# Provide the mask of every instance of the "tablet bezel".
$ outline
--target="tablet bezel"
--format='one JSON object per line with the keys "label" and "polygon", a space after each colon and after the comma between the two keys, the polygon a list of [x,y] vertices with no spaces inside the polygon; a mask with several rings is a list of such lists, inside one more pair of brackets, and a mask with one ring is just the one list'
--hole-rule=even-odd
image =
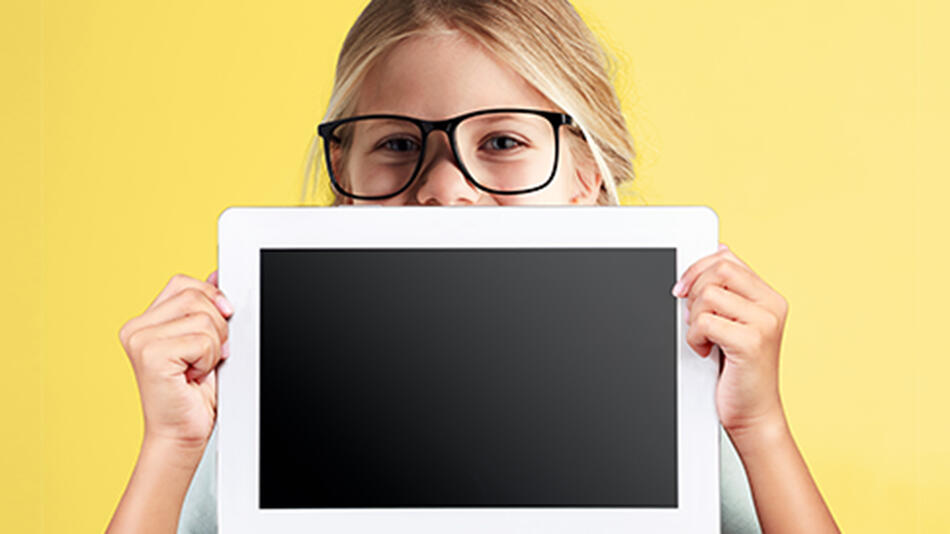
{"label": "tablet bezel", "polygon": [[217,519],[221,531],[231,533],[279,532],[296,533],[319,531],[360,534],[382,531],[419,534],[486,532],[511,534],[529,531],[568,533],[648,531],[710,533],[719,531],[719,426],[714,399],[719,366],[718,349],[701,359],[685,342],[684,300],[677,302],[677,508],[433,508],[367,509],[259,509],[259,318],[260,250],[264,248],[435,248],[665,247],[676,249],[676,278],[680,277],[693,262],[716,251],[718,243],[718,215],[707,206],[586,206],[424,207],[363,205],[332,207],[230,207],[218,217],[219,286],[236,308],[229,325],[230,357],[218,368]]}

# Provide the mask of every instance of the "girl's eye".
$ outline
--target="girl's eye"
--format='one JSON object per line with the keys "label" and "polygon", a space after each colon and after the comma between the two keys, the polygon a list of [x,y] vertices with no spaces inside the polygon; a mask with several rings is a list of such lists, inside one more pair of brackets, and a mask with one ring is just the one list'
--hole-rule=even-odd
{"label": "girl's eye", "polygon": [[487,148],[488,150],[499,151],[506,151],[523,146],[523,143],[509,136],[497,136],[491,138],[482,145],[483,148]]}
{"label": "girl's eye", "polygon": [[383,142],[382,147],[389,151],[398,152],[406,152],[416,150],[418,145],[414,140],[407,138],[393,138]]}

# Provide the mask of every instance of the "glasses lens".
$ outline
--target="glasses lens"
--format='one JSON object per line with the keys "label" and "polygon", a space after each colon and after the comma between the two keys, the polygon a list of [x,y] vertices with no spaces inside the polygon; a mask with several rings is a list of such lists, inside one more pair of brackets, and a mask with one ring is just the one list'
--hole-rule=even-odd
{"label": "glasses lens", "polygon": [[396,119],[360,119],[339,125],[332,133],[329,149],[330,163],[334,178],[342,190],[350,194],[361,196],[383,196],[397,192],[409,181],[418,162],[421,149],[421,132],[413,122]]}
{"label": "glasses lens", "polygon": [[461,162],[475,181],[487,188],[499,191],[514,192],[541,186],[549,180],[554,169],[556,156],[556,134],[551,124],[546,118],[536,114],[513,112],[500,112],[473,116],[460,123],[456,132],[457,148]]}

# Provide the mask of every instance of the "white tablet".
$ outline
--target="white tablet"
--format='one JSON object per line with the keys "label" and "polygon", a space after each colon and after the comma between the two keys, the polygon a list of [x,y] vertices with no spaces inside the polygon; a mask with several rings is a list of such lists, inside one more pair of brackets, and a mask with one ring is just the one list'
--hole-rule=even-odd
{"label": "white tablet", "polygon": [[652,207],[389,207],[376,205],[329,207],[242,207],[226,209],[219,217],[219,284],[236,308],[230,322],[230,357],[220,367],[218,417],[218,522],[223,533],[522,533],[719,532],[719,429],[714,400],[719,350],[701,359],[685,342],[684,302],[671,296],[671,287],[692,263],[718,249],[718,218],[713,210],[700,206]]}

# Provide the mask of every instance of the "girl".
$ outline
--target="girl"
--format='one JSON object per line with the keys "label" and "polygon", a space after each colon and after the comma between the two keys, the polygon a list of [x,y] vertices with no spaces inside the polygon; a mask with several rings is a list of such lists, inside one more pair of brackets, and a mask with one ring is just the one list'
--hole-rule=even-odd
{"label": "girl", "polygon": [[[326,121],[319,128],[336,197],[333,204],[439,205],[618,204],[618,187],[632,180],[633,148],[617,98],[606,71],[603,50],[567,0],[444,1],[434,0],[373,0],[350,30],[341,51]],[[703,357],[717,344],[724,354],[716,401],[722,429],[722,532],[838,532],[837,528],[790,434],[778,392],[778,355],[788,306],[787,301],[723,244],[718,252],[694,262],[671,291],[687,301],[688,344]],[[227,356],[227,320],[234,311],[216,284],[216,271],[204,282],[182,275],[174,276],[144,312],[123,325],[118,336],[133,366],[141,395],[146,429],[137,465],[106,532],[216,532],[213,472],[209,464],[216,410],[216,365]],[[308,165],[319,161],[315,137]],[[562,151],[549,149],[559,139]]]}

